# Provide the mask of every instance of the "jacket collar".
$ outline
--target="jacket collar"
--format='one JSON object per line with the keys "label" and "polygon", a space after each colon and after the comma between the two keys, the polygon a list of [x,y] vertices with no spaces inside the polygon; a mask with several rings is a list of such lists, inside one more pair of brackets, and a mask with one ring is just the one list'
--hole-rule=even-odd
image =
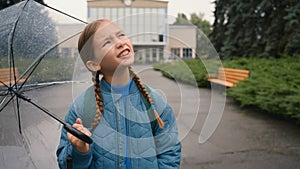
{"label": "jacket collar", "polygon": [[[110,94],[116,95],[120,95],[118,94],[113,94],[111,86],[108,82],[107,83],[103,77],[100,82],[101,91],[103,94],[107,94],[112,95]],[[133,80],[131,87],[130,88],[129,95],[132,94],[137,93],[135,92],[139,92],[139,90],[137,86]]]}

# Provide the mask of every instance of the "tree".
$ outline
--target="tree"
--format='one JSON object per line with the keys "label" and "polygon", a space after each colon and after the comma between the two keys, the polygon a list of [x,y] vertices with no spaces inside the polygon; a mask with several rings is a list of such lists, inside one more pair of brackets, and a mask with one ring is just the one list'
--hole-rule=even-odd
{"label": "tree", "polygon": [[299,48],[300,40],[300,3],[296,3],[295,1],[291,1],[290,6],[291,7],[287,9],[287,13],[285,17],[284,15],[284,20],[285,18],[286,22],[284,29],[286,37],[290,40],[288,41],[284,49],[284,53],[291,55],[294,54],[300,53],[300,46]]}
{"label": "tree", "polygon": [[[14,31],[12,44],[14,51],[14,56],[31,57],[36,57],[49,48],[52,44],[57,43],[56,27],[49,16],[48,17],[48,12],[43,5],[40,4],[33,1],[29,1],[33,3],[27,3],[25,8],[22,12],[17,22],[15,31]],[[9,46],[8,41],[10,34],[11,36],[12,29],[15,25],[15,22],[20,13],[21,7],[16,5],[5,9],[1,10],[1,16],[0,21],[2,29],[0,36],[2,40],[0,46],[0,56],[4,57],[8,57],[8,50]],[[11,5],[11,3],[7,3],[7,5]]]}
{"label": "tree", "polygon": [[228,3],[222,0],[217,0],[213,3],[215,3],[215,9],[214,14],[215,18],[214,22],[212,26],[212,31],[210,35],[209,34],[210,39],[214,46],[216,50],[216,51],[220,53],[221,49],[223,46],[225,42],[225,33],[227,29],[227,27],[226,25],[228,21],[228,7],[230,2]]}
{"label": "tree", "polygon": [[190,16],[190,21],[192,24],[197,26],[197,28],[201,30],[204,34],[208,36],[211,32],[211,24],[209,23],[210,22],[204,19],[204,15],[203,13],[199,13],[199,15],[195,14],[197,13],[192,13]]}
{"label": "tree", "polygon": [[178,13],[177,16],[176,21],[172,24],[191,24],[191,23],[188,19],[184,13]]}
{"label": "tree", "polygon": [[203,13],[199,13],[198,16],[196,13],[192,13],[190,16],[190,19],[187,18],[185,14],[181,13],[178,13],[177,16],[176,21],[172,24],[191,24],[195,25],[199,29],[207,36],[211,33],[211,25],[208,21],[204,19],[204,15]]}
{"label": "tree", "polygon": [[228,0],[216,0],[214,3],[216,4],[214,13],[215,19],[212,33],[210,34],[210,38],[221,58],[246,57],[252,56],[265,57],[279,57],[283,54],[293,55],[300,54],[300,1],[293,0],[289,1],[265,0],[238,1]]}
{"label": "tree", "polygon": [[[211,49],[209,48],[210,46],[208,39],[206,39],[209,35],[211,32],[211,25],[208,21],[204,19],[204,14],[200,12],[198,16],[196,13],[192,13],[190,16],[190,21],[193,25],[197,26],[197,45],[196,50],[197,56],[206,55],[207,57],[211,57],[210,56]],[[203,32],[206,36],[207,37],[203,37]]]}

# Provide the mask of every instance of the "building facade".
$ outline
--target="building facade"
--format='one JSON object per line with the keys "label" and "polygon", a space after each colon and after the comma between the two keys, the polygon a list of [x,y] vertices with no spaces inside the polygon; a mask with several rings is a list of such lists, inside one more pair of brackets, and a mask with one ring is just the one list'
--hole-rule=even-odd
{"label": "building facade", "polygon": [[164,49],[168,42],[169,33],[168,22],[168,2],[164,1],[148,0],[95,0],[91,1],[87,1],[88,11],[88,22],[98,19],[103,19],[103,18],[112,20],[118,24],[127,34],[131,40],[136,51],[135,57],[137,62],[157,62],[163,60],[164,54]]}
{"label": "building facade", "polygon": [[173,58],[176,57],[182,59],[192,59],[196,58],[197,37],[197,26],[191,24],[187,25],[173,24],[169,26],[169,30],[170,34],[169,38],[169,42],[166,47],[167,52],[169,50],[171,55],[169,57]]}
{"label": "building facade", "polygon": [[[148,0],[88,0],[87,5],[88,10],[87,21],[90,22],[99,19],[109,19],[114,21],[123,29],[124,29],[127,35],[132,41],[135,51],[135,63],[148,63],[163,62],[169,59],[192,59],[196,57],[197,35],[197,27],[193,25],[169,25],[168,20],[168,1]],[[59,50],[62,57],[78,57],[77,40],[72,41],[61,44]],[[65,35],[72,31],[80,31],[84,28],[84,24],[67,24],[58,26],[58,33],[59,39],[65,39],[64,34]]]}

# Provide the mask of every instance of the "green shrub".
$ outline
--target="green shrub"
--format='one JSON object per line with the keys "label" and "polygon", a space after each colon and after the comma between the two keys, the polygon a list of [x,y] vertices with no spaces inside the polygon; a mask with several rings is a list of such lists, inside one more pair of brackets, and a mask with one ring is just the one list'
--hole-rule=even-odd
{"label": "green shrub", "polygon": [[269,113],[282,117],[295,120],[300,123],[300,107],[299,109],[300,101],[300,66],[299,61],[300,57],[285,57],[278,59],[262,59],[252,58],[246,59],[244,58],[232,60],[231,61],[225,60],[223,63],[224,67],[230,67],[235,68],[246,69],[250,70],[250,78],[244,81],[240,82],[236,88],[232,88],[228,89],[228,96],[232,97],[241,103],[241,106],[254,106],[259,108]]}
{"label": "green shrub", "polygon": [[[288,119],[292,119],[300,123],[300,56],[295,57],[283,57],[278,59],[272,58],[267,59],[261,58],[236,58],[232,60],[223,60],[222,63],[224,67],[250,70],[250,77],[247,79],[238,83],[237,87],[227,89],[227,96],[232,97],[240,103],[242,107],[249,106],[253,106],[271,114]],[[161,70],[165,76],[188,83],[191,77],[195,78],[198,86],[201,87],[207,87],[209,83],[205,77],[207,72],[201,60],[190,60],[188,61],[154,65],[155,70]],[[182,70],[182,64],[187,65],[193,74],[194,76],[186,74],[187,72]],[[217,67],[209,66],[217,72],[218,68]],[[214,70],[209,70],[210,74]],[[211,64],[216,66],[218,64]]]}
{"label": "green shrub", "polygon": [[[44,58],[33,72],[28,83],[45,82],[57,81],[72,80],[74,64],[75,64],[75,59],[73,58]],[[15,57],[15,67],[17,67],[20,75],[29,68],[31,64],[35,62],[35,58],[27,58]],[[0,68],[4,68],[9,67],[8,64],[8,59],[4,57],[0,58]],[[25,75],[28,76],[28,74]]]}
{"label": "green shrub", "polygon": [[194,85],[196,85],[199,87],[206,87],[208,84],[207,79],[206,81],[205,76],[207,73],[203,64],[200,60],[190,60],[186,61],[178,61],[167,63],[161,64],[157,64],[153,65],[154,69],[154,70],[158,70],[162,72],[163,75],[169,78],[186,83]]}

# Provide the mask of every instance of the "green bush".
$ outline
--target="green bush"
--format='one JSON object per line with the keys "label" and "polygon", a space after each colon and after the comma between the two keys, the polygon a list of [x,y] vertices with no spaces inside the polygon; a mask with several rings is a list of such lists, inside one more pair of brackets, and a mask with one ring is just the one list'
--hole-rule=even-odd
{"label": "green bush", "polygon": [[190,60],[186,61],[176,61],[168,63],[161,64],[157,64],[153,65],[154,69],[154,70],[158,70],[162,72],[163,75],[169,78],[174,79],[177,81],[179,81],[194,85],[196,85],[199,87],[206,87],[208,84],[207,79],[206,81],[205,76],[207,73],[203,64],[200,60]]}
{"label": "green bush", "polygon": [[263,59],[251,58],[247,59],[243,58],[229,61],[227,60],[223,61],[224,67],[230,67],[235,68],[246,69],[250,70],[250,78],[244,81],[240,82],[236,88],[232,88],[228,89],[228,96],[232,97],[241,103],[242,106],[254,106],[259,108],[269,113],[282,117],[295,120],[300,123],[300,89],[300,66],[299,62],[300,56],[296,57],[286,57],[278,59]]}
{"label": "green bush", "polygon": [[[227,89],[227,96],[232,97],[240,103],[242,107],[249,106],[253,106],[271,114],[300,122],[300,56],[292,57],[286,57],[286,56],[279,59],[271,58],[267,59],[259,58],[236,58],[232,60],[223,60],[222,63],[224,67],[250,70],[250,77],[247,79],[238,83],[237,87]],[[183,63],[188,66],[193,73],[199,87],[205,87],[209,86],[206,77],[205,79],[206,69],[200,60],[189,60],[191,61],[186,61],[179,64],[177,62],[173,63],[161,64],[154,65],[155,70],[161,70],[165,76],[173,78],[177,80],[184,81],[188,83],[191,76],[183,73],[185,73],[181,68]],[[217,66],[214,71],[217,72]]]}
{"label": "green bush", "polygon": [[[74,65],[76,60],[73,58],[44,58],[33,72],[28,83],[45,82],[57,81],[72,80],[73,72]],[[27,68],[36,60],[33,58],[27,58],[15,57],[15,67],[17,67],[20,75],[25,71],[27,70]],[[0,58],[0,68],[5,68],[9,67],[8,64],[8,59],[4,57]],[[28,76],[28,74],[25,75]]]}

